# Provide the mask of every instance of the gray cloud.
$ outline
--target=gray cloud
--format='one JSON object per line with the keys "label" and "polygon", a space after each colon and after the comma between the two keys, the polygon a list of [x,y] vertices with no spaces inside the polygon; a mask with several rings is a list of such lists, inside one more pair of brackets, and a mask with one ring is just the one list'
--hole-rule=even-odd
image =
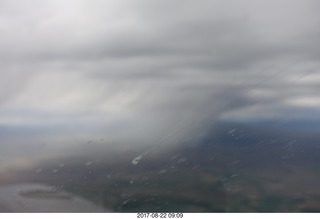
{"label": "gray cloud", "polygon": [[[2,79],[0,83],[0,126],[26,130],[32,128],[45,135],[48,142],[56,138],[68,142],[75,137],[74,145],[86,139],[104,137],[116,142],[148,145],[163,138],[164,133],[171,132],[169,143],[161,142],[168,145],[183,138],[198,135],[205,131],[204,121],[233,120],[251,120],[272,119],[284,117],[305,119],[314,115],[304,113],[319,109],[320,100],[317,96],[318,91],[319,51],[318,46],[319,32],[316,27],[319,22],[318,12],[314,10],[316,1],[255,1],[251,0],[235,1],[154,1],[98,1],[34,1],[23,3],[16,1],[0,1],[0,63]],[[7,145],[22,145],[8,138]]]}

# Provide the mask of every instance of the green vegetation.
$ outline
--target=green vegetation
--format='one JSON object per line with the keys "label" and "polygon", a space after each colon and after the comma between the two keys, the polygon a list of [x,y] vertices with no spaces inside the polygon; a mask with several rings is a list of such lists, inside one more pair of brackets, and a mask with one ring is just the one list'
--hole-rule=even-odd
{"label": "green vegetation", "polygon": [[[175,153],[164,158],[156,160],[144,160],[138,165],[131,165],[131,159],[117,163],[94,162],[89,166],[85,165],[87,160],[62,161],[41,165],[41,173],[32,170],[20,172],[18,181],[43,183],[55,186],[62,186],[63,190],[82,197],[116,212],[236,212],[320,212],[320,191],[318,187],[320,180],[320,173],[312,168],[292,163],[272,163],[268,165],[255,157],[251,160],[230,159],[226,163],[225,158],[221,156],[222,163],[218,160],[219,156],[215,155],[213,159],[208,158],[209,153],[200,153],[190,152],[190,156]],[[43,191],[33,191],[26,193],[22,193],[23,196],[33,198],[39,197],[52,198],[69,198],[68,194]],[[67,163],[56,172],[52,172],[60,163]]]}

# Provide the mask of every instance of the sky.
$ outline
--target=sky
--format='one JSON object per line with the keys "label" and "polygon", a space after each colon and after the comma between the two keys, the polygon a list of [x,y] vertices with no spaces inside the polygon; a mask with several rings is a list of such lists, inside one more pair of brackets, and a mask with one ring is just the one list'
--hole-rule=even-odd
{"label": "sky", "polygon": [[23,155],[34,156],[37,146],[49,145],[55,149],[99,139],[114,145],[168,145],[187,137],[197,136],[206,132],[206,122],[231,121],[239,122],[286,119],[307,121],[316,120],[320,110],[319,84],[320,56],[320,16],[318,12],[319,2],[315,0],[202,0],[198,1],[186,0],[110,0],[106,1],[98,0],[28,0],[0,0],[0,128],[2,160]]}

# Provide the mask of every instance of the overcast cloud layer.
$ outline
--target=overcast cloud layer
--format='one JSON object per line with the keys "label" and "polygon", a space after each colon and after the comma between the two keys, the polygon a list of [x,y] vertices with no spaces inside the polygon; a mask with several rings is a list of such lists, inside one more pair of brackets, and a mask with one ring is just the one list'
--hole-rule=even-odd
{"label": "overcast cloud layer", "polygon": [[319,87],[320,29],[319,2],[315,0],[238,0],[222,1],[203,0],[199,1],[127,0],[54,0],[50,1],[32,0],[27,1],[11,0],[0,0],[0,63],[1,71],[0,92],[0,129],[4,154],[17,150],[28,151],[31,145],[54,142],[68,144],[103,138],[113,142],[139,144],[150,144],[169,135],[172,142],[191,134],[198,135],[205,131],[204,121],[249,121],[287,119],[313,120],[319,114],[320,106]]}

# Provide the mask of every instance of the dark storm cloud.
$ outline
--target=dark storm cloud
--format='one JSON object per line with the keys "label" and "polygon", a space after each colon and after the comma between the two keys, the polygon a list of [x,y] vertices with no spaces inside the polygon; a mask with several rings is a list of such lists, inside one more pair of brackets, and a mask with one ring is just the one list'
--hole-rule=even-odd
{"label": "dark storm cloud", "polygon": [[304,118],[309,116],[303,110],[314,111],[320,106],[320,100],[317,96],[320,79],[317,75],[319,68],[318,28],[319,20],[318,12],[314,10],[315,1],[255,1],[251,0],[235,1],[145,1],[127,1],[123,0],[105,1],[30,1],[22,3],[15,1],[0,1],[0,64],[1,70],[0,93],[0,126],[5,127],[32,127],[44,133],[50,141],[58,136],[67,141],[68,137],[53,130],[72,130],[70,136],[77,136],[74,144],[103,135],[111,141],[134,142],[145,144],[161,139],[163,131],[172,132],[170,142],[205,132],[205,121],[232,120],[254,120],[279,118],[286,116]]}

